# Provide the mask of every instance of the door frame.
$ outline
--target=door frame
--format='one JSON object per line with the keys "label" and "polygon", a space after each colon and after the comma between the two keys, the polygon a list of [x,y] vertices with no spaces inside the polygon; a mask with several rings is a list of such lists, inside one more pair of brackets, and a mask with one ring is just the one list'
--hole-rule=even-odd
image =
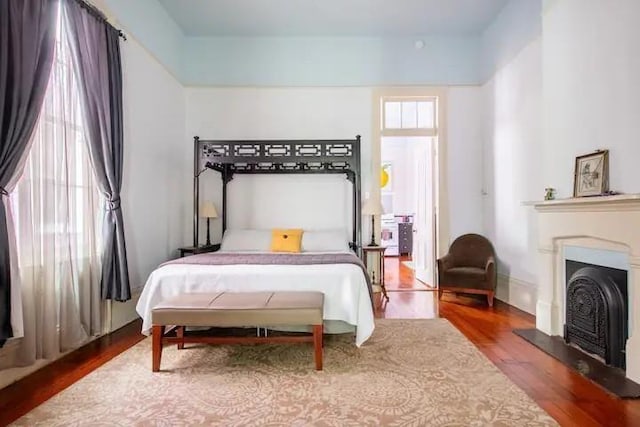
{"label": "door frame", "polygon": [[[381,171],[381,143],[383,135],[382,128],[381,99],[391,97],[437,97],[436,127],[437,131],[434,147],[434,166],[437,172],[435,175],[437,180],[434,184],[434,212],[432,225],[436,238],[434,242],[434,253],[438,259],[446,254],[450,239],[448,191],[447,133],[447,97],[448,89],[444,87],[382,87],[374,89],[372,96],[372,175],[370,195],[375,203],[381,204],[380,196],[379,178]],[[437,262],[433,260],[434,265],[433,274],[433,282],[428,284],[437,288]],[[380,218],[376,218],[375,228],[380,232]],[[425,136],[416,134],[415,136]]]}

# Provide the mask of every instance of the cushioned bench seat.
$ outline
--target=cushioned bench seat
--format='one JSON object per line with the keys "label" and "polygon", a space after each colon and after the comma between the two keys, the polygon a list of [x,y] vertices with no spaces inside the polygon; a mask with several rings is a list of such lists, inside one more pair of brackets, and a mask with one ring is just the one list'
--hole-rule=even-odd
{"label": "cushioned bench seat", "polygon": [[[184,343],[194,342],[220,344],[273,342],[314,342],[316,369],[322,370],[322,347],[324,295],[320,292],[221,292],[219,293],[198,293],[182,294],[159,303],[152,311],[153,371],[159,371],[163,343],[177,343],[179,349],[184,348]],[[184,336],[184,326],[227,327],[265,327],[280,325],[313,325],[313,334],[303,336],[241,337]],[[170,325],[178,326],[176,337],[165,337],[165,328]]]}

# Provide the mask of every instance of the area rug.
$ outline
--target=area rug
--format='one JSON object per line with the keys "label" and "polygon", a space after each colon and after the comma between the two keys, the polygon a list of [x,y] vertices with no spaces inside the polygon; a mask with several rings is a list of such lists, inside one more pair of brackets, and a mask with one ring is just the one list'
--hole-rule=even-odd
{"label": "area rug", "polygon": [[352,335],[328,336],[325,345],[324,371],[314,371],[312,346],[304,344],[243,346],[194,346],[179,351],[173,345],[163,351],[162,372],[152,374],[150,340],[146,339],[98,369],[17,421],[15,426],[108,425],[119,426],[158,425],[171,426],[204,425],[243,426],[252,425],[287,426],[323,425],[330,426],[485,426],[549,426],[557,423],[493,365],[460,332],[444,319],[430,320],[377,320],[374,336],[361,348],[354,347]]}

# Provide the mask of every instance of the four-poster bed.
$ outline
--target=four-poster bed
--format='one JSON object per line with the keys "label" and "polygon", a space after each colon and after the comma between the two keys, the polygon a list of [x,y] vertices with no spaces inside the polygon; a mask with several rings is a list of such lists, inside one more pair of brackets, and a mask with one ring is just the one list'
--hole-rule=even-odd
{"label": "four-poster bed", "polygon": [[218,171],[222,178],[222,222],[223,234],[227,226],[227,186],[236,174],[345,174],[347,179],[352,183],[352,233],[351,248],[357,252],[361,247],[361,171],[360,142],[361,138],[358,134],[355,139],[338,140],[201,140],[198,136],[194,136],[194,177],[193,188],[194,192],[193,245],[198,246],[199,228],[199,216],[200,174],[208,169]]}
{"label": "four-poster bed", "polygon": [[[357,255],[361,248],[361,178],[360,137],[346,140],[259,140],[227,141],[194,139],[194,206],[193,243],[197,246],[199,234],[200,174],[208,169],[219,172],[222,179],[222,205],[221,210],[223,237],[220,251],[190,256],[167,262],[150,274],[136,309],[143,319],[143,333],[149,333],[151,325],[151,311],[155,304],[173,296],[186,293],[215,292],[305,291],[321,292],[325,295],[324,314],[326,333],[355,332],[355,343],[359,346],[369,338],[374,328],[374,319],[371,284],[365,267]],[[236,174],[254,175],[275,174],[343,174],[351,184],[349,197],[351,201],[349,238],[346,232],[338,233],[332,230],[305,229],[300,253],[273,253],[266,242],[271,237],[271,231],[228,228],[230,216],[228,198],[229,184]],[[282,218],[273,218],[275,228]]]}

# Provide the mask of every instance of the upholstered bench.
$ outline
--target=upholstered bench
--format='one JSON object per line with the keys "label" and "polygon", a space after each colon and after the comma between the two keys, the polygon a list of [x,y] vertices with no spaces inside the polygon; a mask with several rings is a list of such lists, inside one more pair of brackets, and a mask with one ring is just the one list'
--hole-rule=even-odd
{"label": "upholstered bench", "polygon": [[[320,292],[283,292],[241,292],[195,293],[182,294],[164,301],[155,306],[152,311],[152,369],[155,373],[160,370],[161,355],[164,343],[178,343],[178,349],[183,349],[185,343],[235,344],[274,342],[314,342],[315,364],[317,370],[321,370],[323,361],[323,313],[324,295]],[[313,335],[279,336],[234,336],[230,337],[212,336],[184,336],[184,326],[213,327],[266,327],[280,325],[313,325]],[[165,328],[170,325],[177,326],[176,336],[165,336]]]}

